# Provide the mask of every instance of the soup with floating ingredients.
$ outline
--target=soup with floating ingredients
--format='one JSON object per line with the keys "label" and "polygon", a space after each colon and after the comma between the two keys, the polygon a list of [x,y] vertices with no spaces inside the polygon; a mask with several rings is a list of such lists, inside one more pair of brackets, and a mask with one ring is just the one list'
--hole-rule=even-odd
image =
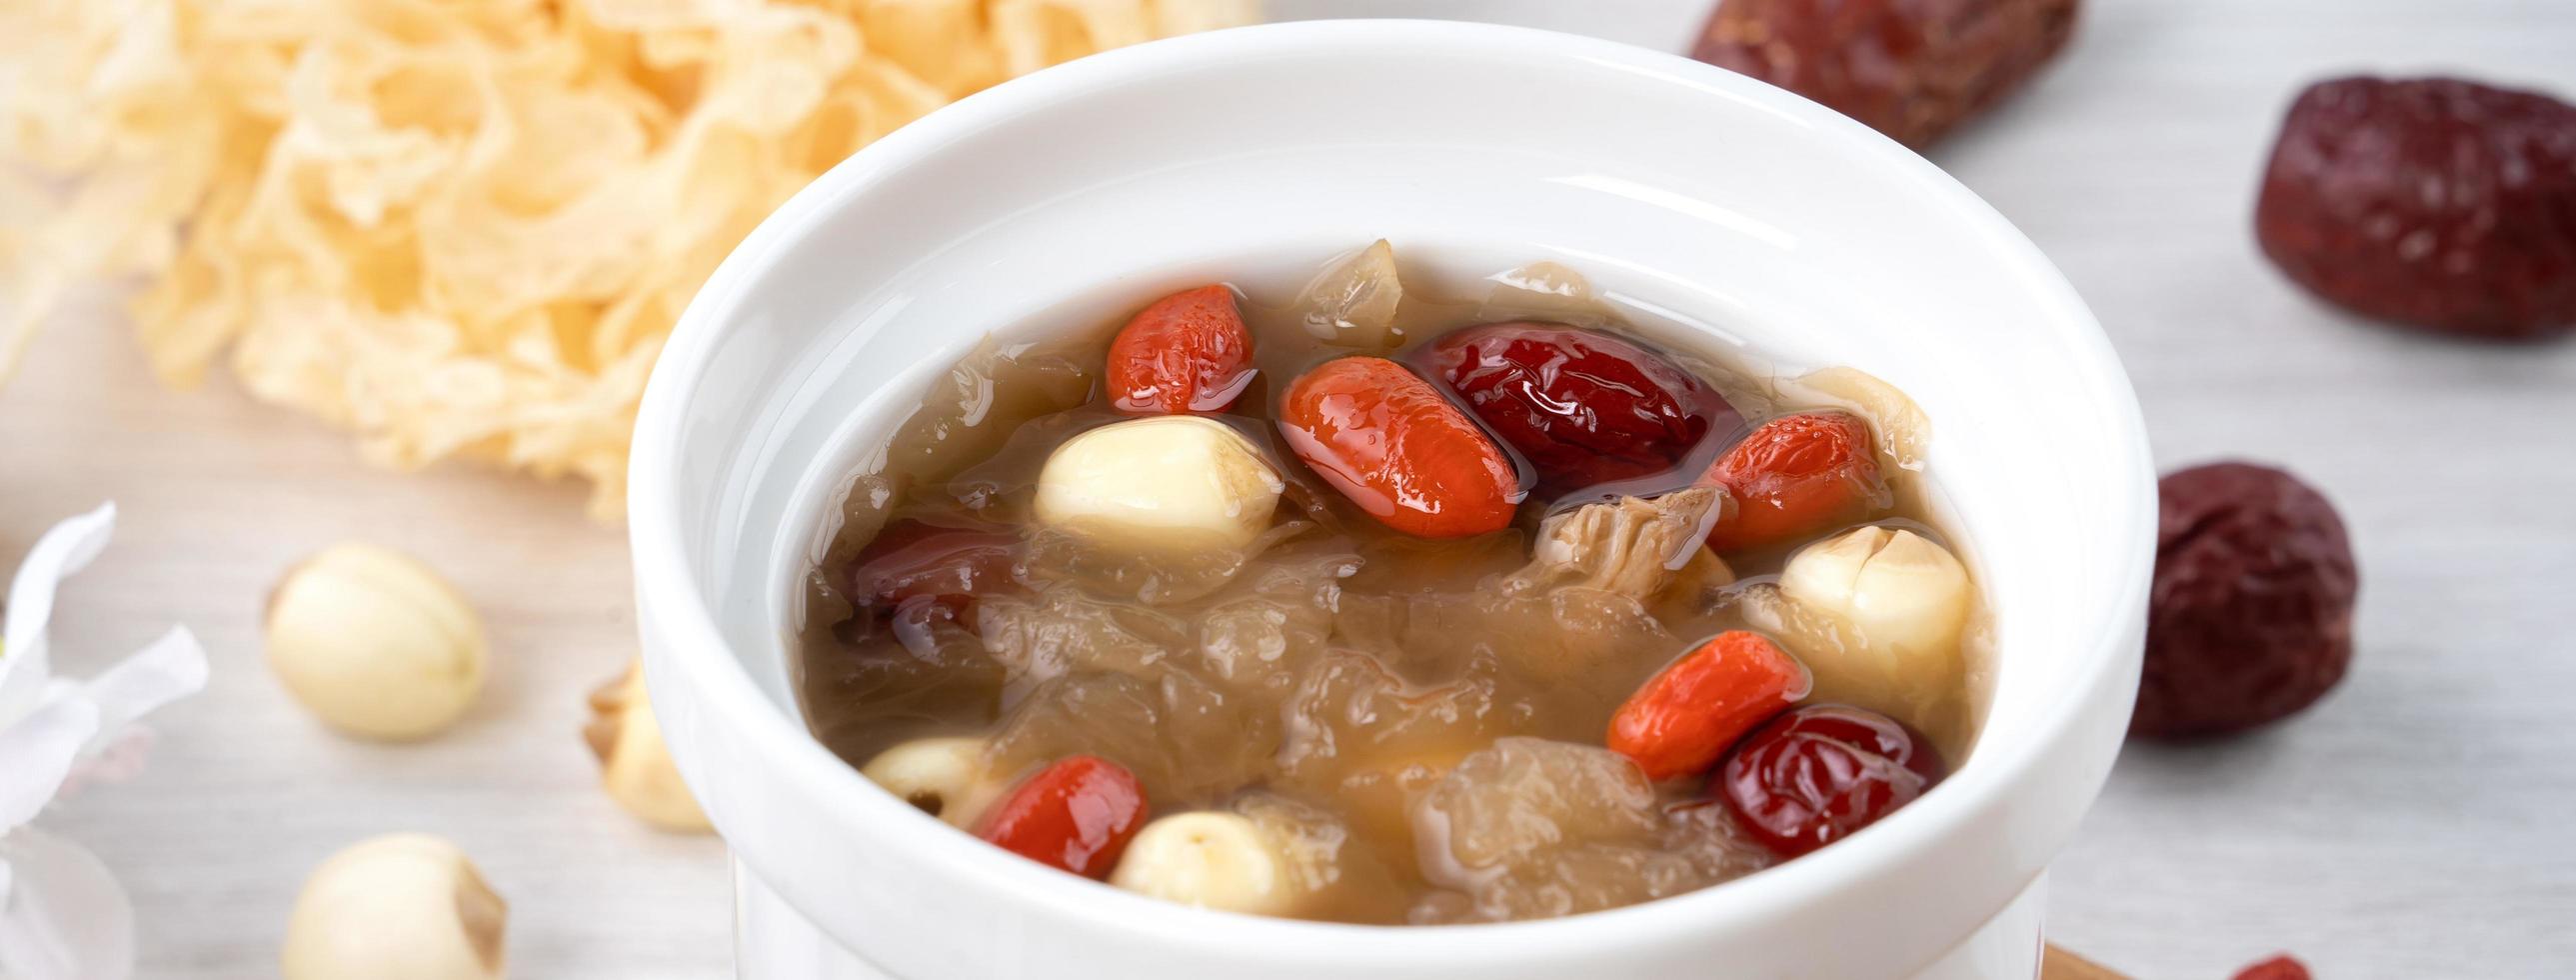
{"label": "soup with floating ingredients", "polygon": [[1919,460],[1930,427],[1906,396],[1864,373],[1835,367],[1790,379],[1697,356],[1637,331],[1570,269],[1545,262],[1493,276],[1489,296],[1435,299],[1407,289],[1394,249],[1382,242],[1332,262],[1304,288],[1219,283],[1136,297],[1128,318],[1033,343],[980,345],[940,379],[841,497],[804,595],[799,692],[815,735],[875,783],[934,817],[1022,857],[1170,901],[1245,913],[1361,923],[1432,924],[1540,918],[1616,907],[1715,885],[1840,841],[1932,790],[1968,750],[1985,629],[1975,584],[1936,517]]}

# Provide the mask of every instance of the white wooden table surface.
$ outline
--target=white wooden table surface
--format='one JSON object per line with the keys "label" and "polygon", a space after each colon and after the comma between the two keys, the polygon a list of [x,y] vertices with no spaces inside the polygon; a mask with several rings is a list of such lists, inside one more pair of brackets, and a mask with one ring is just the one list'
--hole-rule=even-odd
{"label": "white wooden table surface", "polygon": [[[2101,804],[2053,877],[2052,938],[2144,978],[2215,978],[2274,949],[2296,950],[2326,978],[2576,976],[2576,709],[2576,341],[2518,348],[2456,344],[2352,324],[2298,295],[2259,259],[2247,231],[2254,181],[2279,114],[2301,81],[2350,70],[2451,71],[2576,94],[2576,3],[2556,0],[2090,0],[2077,41],[2029,91],[1933,154],[2038,241],[2090,301],[2125,358],[2165,465],[2229,456],[2285,461],[2341,504],[2360,551],[2364,584],[2356,670],[2320,707],[2270,733],[2220,746],[2128,749]],[[301,874],[344,842],[401,828],[458,839],[512,903],[511,960],[520,977],[721,976],[729,962],[728,887],[719,843],[643,830],[600,795],[579,737],[583,693],[633,652],[623,535],[581,517],[579,492],[458,468],[402,477],[364,469],[337,433],[250,401],[220,378],[195,393],[159,390],[113,317],[96,312],[56,325],[0,400],[0,562],[13,562],[49,523],[112,497],[124,507],[117,541],[62,597],[56,647],[75,672],[180,620],[197,629],[217,663],[211,690],[164,713],[152,767],[135,782],[92,790],[44,817],[119,869],[140,910],[145,977],[266,976]],[[451,575],[487,615],[497,650],[488,694],[458,730],[419,746],[381,747],[330,737],[293,706],[260,663],[256,615],[273,578],[300,554],[353,535],[411,550]],[[1576,30],[1677,50],[1700,17],[1701,0],[1273,0],[1276,14],[1470,16]]]}

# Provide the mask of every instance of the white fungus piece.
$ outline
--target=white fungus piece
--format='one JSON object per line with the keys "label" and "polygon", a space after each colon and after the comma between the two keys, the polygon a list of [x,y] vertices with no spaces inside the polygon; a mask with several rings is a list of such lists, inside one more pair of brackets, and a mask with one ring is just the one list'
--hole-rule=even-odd
{"label": "white fungus piece", "polygon": [[1362,349],[1390,349],[1402,346],[1406,336],[1395,323],[1403,292],[1390,242],[1381,239],[1329,269],[1309,285],[1301,299],[1301,319],[1309,334],[1324,342],[1342,347]]}
{"label": "white fungus piece", "polygon": [[[1530,563],[1510,580],[1523,587],[1542,585],[1593,588],[1641,600],[1655,596],[1706,552],[1702,543],[1722,501],[1722,491],[1715,488],[1692,488],[1651,498],[1625,496],[1549,516],[1542,524]],[[1726,577],[1723,564],[1709,554],[1704,561],[1717,562],[1714,569],[1695,569],[1694,578]]]}
{"label": "white fungus piece", "polygon": [[1870,430],[1877,436],[1879,451],[1905,470],[1921,470],[1933,428],[1925,412],[1905,393],[1873,375],[1844,365],[1818,370],[1789,383],[1810,396],[1855,411],[1870,423]]}

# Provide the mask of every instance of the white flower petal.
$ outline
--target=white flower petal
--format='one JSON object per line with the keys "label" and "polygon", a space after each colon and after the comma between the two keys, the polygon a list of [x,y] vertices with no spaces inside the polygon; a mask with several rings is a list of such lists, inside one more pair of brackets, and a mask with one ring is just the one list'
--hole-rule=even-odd
{"label": "white flower petal", "polygon": [[99,736],[93,738],[93,744],[105,737],[104,744],[83,753],[75,762],[71,771],[55,794],[55,802],[73,799],[87,785],[94,783],[110,784],[130,780],[142,770],[157,735],[146,726],[138,723],[128,725],[113,737]]}
{"label": "white flower petal", "polygon": [[201,690],[208,680],[208,661],[202,648],[187,629],[181,625],[80,686],[82,695],[98,707],[98,728],[83,751],[93,753],[121,735],[124,727],[156,708]]}
{"label": "white flower petal", "polygon": [[39,539],[23,561],[11,583],[6,606],[5,632],[0,634],[0,727],[36,708],[49,676],[44,638],[58,581],[86,566],[102,550],[113,531],[116,507],[110,502],[89,513],[59,523]]}
{"label": "white flower petal", "polygon": [[93,854],[73,843],[25,827],[0,838],[0,874],[15,881],[0,880],[0,975],[19,980],[124,980],[131,975],[134,952],[133,911],[129,897],[111,872]]}
{"label": "white flower petal", "polygon": [[6,834],[30,820],[50,802],[69,773],[83,746],[98,732],[98,708],[85,699],[69,698],[48,703],[13,724],[0,728],[0,834]]}

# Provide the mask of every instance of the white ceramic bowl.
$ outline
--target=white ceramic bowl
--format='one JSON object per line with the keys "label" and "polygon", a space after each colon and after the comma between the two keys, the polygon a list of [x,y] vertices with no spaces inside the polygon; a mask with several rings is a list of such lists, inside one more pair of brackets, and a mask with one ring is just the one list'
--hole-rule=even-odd
{"label": "white ceramic bowl", "polygon": [[[2115,754],[2133,695],[2152,546],[2154,480],[2134,399],[2113,353],[2078,297],[2033,245],[1966,189],[1897,144],[1783,91],[1670,55],[1570,36],[1454,23],[1371,21],[1266,25],[1118,50],[1009,83],[916,122],[847,160],[777,212],[725,263],[688,311],[656,368],[635,434],[630,503],[639,617],[653,699],[681,769],[741,862],[833,938],[898,977],[1528,977],[1582,975],[1900,977],[1938,959],[2025,890],[2075,829]],[[1918,400],[1936,426],[1929,458],[1999,617],[1998,666],[1982,740],[1961,769],[1926,798],[1849,841],[1728,885],[1625,909],[1526,924],[1416,929],[1313,924],[1186,910],[1049,870],[957,834],[866,782],[806,735],[786,669],[796,581],[811,560],[822,501],[934,376],[990,329],[1100,318],[1173,286],[1222,278],[1273,279],[1381,235],[1393,239],[1423,286],[1464,293],[1476,277],[1541,257],[1561,260],[1697,347],[1745,346],[1790,368],[1848,363],[1890,380]]]}

